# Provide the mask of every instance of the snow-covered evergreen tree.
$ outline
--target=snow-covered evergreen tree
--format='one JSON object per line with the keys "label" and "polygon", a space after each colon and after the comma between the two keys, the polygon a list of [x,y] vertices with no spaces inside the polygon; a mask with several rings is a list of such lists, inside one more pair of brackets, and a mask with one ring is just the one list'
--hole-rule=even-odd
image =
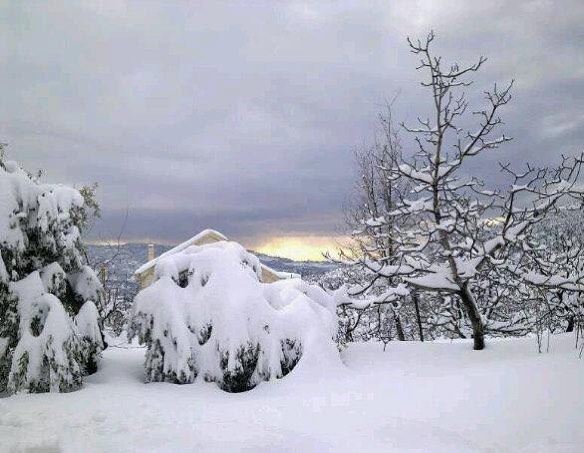
{"label": "snow-covered evergreen tree", "polygon": [[77,190],[66,186],[40,183],[38,178],[26,172],[15,162],[5,160],[2,152],[0,159],[0,391],[13,393],[20,391],[41,392],[74,390],[80,386],[83,376],[96,370],[98,357],[103,347],[96,304],[101,296],[102,288],[92,269],[84,265],[80,235],[90,214],[84,204],[84,196]]}
{"label": "snow-covered evergreen tree", "polygon": [[193,246],[170,256],[159,258],[155,268],[156,281],[136,295],[128,334],[130,339],[137,337],[142,344],[146,344],[145,381],[152,382],[192,383],[196,378],[215,382],[223,389],[230,392],[249,390],[260,382],[285,376],[301,361],[305,363],[321,363],[329,358],[339,360],[333,339],[336,333],[336,301],[330,294],[299,279],[292,279],[266,284],[260,282],[261,268],[259,260],[237,243],[224,241],[200,246]]}

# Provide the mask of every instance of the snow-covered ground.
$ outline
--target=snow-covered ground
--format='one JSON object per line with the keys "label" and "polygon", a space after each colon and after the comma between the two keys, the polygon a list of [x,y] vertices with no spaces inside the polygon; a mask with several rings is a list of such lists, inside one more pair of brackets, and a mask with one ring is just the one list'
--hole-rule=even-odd
{"label": "snow-covered ground", "polygon": [[67,394],[18,395],[0,400],[0,450],[5,451],[65,452],[114,451],[404,451],[584,452],[584,360],[578,358],[571,336],[552,337],[550,353],[537,354],[534,339],[490,341],[485,351],[472,351],[468,342],[438,343],[391,343],[385,352],[380,344],[354,344],[342,355],[347,368],[333,373],[324,371],[307,382],[305,372],[295,370],[283,380],[263,384],[246,394],[228,394],[218,389],[215,384],[198,382],[188,385],[142,384],[143,349],[110,348],[105,351],[101,371],[87,379],[82,390]]}

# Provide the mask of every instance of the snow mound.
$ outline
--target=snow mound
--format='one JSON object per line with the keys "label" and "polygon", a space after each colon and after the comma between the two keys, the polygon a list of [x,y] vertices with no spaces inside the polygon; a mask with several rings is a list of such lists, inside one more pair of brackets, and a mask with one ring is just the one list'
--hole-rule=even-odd
{"label": "snow mound", "polygon": [[147,345],[145,368],[147,382],[191,383],[198,377],[208,381],[214,381],[225,391],[236,392],[251,389],[260,382],[282,377],[289,373],[301,360],[305,366],[340,362],[334,339],[336,328],[336,300],[321,289],[297,279],[285,280],[269,284],[260,283],[261,266],[258,259],[235,242],[225,241],[216,243],[189,247],[178,253],[159,260],[155,269],[156,281],[137,295],[134,302],[129,335],[130,340],[137,336],[140,342]]}

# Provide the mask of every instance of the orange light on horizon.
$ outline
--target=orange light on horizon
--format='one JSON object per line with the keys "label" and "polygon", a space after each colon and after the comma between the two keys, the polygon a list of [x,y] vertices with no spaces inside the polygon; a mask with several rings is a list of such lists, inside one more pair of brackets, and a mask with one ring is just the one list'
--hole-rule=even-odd
{"label": "orange light on horizon", "polygon": [[268,255],[281,257],[299,261],[305,260],[318,261],[325,261],[324,253],[328,253],[333,257],[338,257],[340,249],[346,246],[348,238],[340,236],[284,236],[269,238],[252,247],[254,251]]}
{"label": "orange light on horizon", "polygon": [[[347,249],[350,243],[350,239],[345,236],[336,236],[297,235],[293,236],[280,236],[260,238],[240,238],[241,243],[249,250],[268,255],[291,259],[298,261],[325,261],[326,259],[324,255],[328,253],[332,258],[338,258],[339,254],[342,249]],[[170,241],[146,239],[133,239],[120,241],[120,245],[133,243],[165,245],[171,247],[177,245],[178,241]],[[102,239],[96,240],[87,240],[86,244],[106,246],[113,246],[117,245],[117,240],[113,239],[108,240]]]}

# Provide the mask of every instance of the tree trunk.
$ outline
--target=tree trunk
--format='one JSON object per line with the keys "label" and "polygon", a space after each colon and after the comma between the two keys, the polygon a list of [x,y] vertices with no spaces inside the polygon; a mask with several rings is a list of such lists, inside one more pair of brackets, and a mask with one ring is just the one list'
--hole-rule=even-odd
{"label": "tree trunk", "polygon": [[484,331],[484,326],[477,306],[473,296],[468,287],[465,283],[459,293],[463,308],[465,311],[471,323],[472,330],[473,332],[474,350],[481,350],[485,348]]}
{"label": "tree trunk", "polygon": [[566,331],[567,332],[572,332],[574,331],[575,323],[575,316],[573,315],[569,317],[568,324]]}
{"label": "tree trunk", "polygon": [[419,337],[421,342],[424,342],[423,328],[421,318],[420,312],[418,295],[416,291],[412,291],[412,299],[414,303],[415,310],[417,323],[419,332]]}
{"label": "tree trunk", "polygon": [[400,341],[405,341],[405,336],[402,325],[401,321],[398,315],[394,312],[394,317],[398,339]]}

